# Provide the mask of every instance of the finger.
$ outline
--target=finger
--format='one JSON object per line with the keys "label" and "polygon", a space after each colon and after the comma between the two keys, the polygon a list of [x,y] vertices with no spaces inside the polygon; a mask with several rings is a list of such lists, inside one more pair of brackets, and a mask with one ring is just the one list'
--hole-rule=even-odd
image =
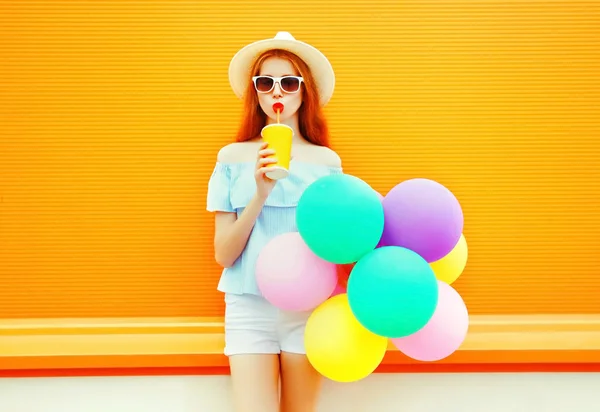
{"label": "finger", "polygon": [[274,155],[276,152],[272,149],[265,149],[258,152],[259,157],[264,157]]}
{"label": "finger", "polygon": [[266,149],[268,146],[268,142],[263,142],[259,147],[258,151],[260,154],[260,151]]}
{"label": "finger", "polygon": [[267,148],[268,144],[267,142],[262,142],[259,147],[259,150],[257,152],[257,158],[260,158],[261,156],[261,151],[265,150]]}
{"label": "finger", "polygon": [[268,164],[277,163],[277,159],[275,158],[261,158],[258,162],[259,165],[262,166]]}
{"label": "finger", "polygon": [[269,177],[265,176],[266,173],[272,170],[270,167],[262,167],[258,169],[257,172],[260,176],[262,176],[266,178],[268,178]]}

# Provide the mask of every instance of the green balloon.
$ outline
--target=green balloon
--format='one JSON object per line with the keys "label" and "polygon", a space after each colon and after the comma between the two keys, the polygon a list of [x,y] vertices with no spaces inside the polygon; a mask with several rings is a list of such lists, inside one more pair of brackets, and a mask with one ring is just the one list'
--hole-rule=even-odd
{"label": "green balloon", "polygon": [[296,221],[299,233],[309,248],[318,256],[327,261],[338,264],[354,263],[376,247],[382,235],[384,226],[384,216],[383,205],[376,192],[364,181],[351,175],[343,174],[337,174],[323,177],[315,181],[306,189],[301,197],[297,208]]}
{"label": "green balloon", "polygon": [[378,335],[390,338],[400,338],[413,334],[425,326],[433,316],[438,303],[438,282],[433,270],[427,261],[415,252],[402,247],[386,246],[375,249],[358,261],[352,270],[348,281],[347,294],[351,309],[355,317],[365,328]]}

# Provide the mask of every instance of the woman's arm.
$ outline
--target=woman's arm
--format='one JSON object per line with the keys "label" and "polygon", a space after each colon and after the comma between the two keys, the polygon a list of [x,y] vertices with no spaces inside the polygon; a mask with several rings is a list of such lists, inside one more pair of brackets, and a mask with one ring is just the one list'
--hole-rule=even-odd
{"label": "woman's arm", "polygon": [[238,219],[235,213],[221,212],[217,212],[215,218],[215,237],[214,242],[215,258],[218,264],[224,267],[231,267],[241,254],[245,248],[257,218],[260,214],[266,199],[256,194],[248,204]]}
{"label": "woman's arm", "polygon": [[[232,212],[217,212],[215,218],[215,236],[214,241],[215,259],[222,267],[229,267],[233,265],[245,248],[256,221],[261,212],[264,205],[276,182],[266,177],[265,173],[269,170],[268,165],[276,162],[276,159],[268,158],[276,152],[267,148],[267,144],[263,142],[258,147],[254,173],[256,184],[256,193],[246,206],[240,216]],[[240,161],[240,151],[249,147],[237,144],[227,146],[220,151],[218,160],[222,162],[235,162]]]}

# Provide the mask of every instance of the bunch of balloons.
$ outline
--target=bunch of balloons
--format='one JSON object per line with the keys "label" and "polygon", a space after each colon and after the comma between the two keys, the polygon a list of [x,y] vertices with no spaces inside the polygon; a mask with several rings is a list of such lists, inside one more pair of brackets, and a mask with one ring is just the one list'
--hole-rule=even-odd
{"label": "bunch of balloons", "polygon": [[[463,231],[464,220],[461,207],[455,196],[441,184],[427,179],[412,179],[399,183],[384,198],[360,178],[345,173],[319,178],[305,190],[298,204],[296,219],[298,231],[278,236],[268,243],[259,256],[256,268],[257,283],[264,297],[280,309],[294,311],[312,311],[305,329],[305,345],[309,362],[325,377],[340,382],[357,381],[371,374],[382,361],[390,342],[407,356],[420,361],[435,361],[447,357],[459,348],[466,336],[469,322],[467,309],[462,298],[451,285],[464,270],[467,259],[467,246]],[[338,266],[353,264],[346,289],[338,284]]]}

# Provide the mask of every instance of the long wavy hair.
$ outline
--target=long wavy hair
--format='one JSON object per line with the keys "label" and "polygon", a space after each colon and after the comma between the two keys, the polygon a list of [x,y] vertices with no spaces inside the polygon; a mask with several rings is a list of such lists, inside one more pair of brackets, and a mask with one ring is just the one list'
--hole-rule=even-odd
{"label": "long wavy hair", "polygon": [[258,75],[263,62],[270,57],[278,57],[288,59],[303,79],[303,101],[298,111],[299,121],[299,133],[308,141],[316,145],[330,147],[327,122],[319,102],[318,91],[312,74],[306,63],[295,54],[284,50],[274,49],[264,53],[257,58],[251,69],[244,100],[243,116],[241,121],[236,140],[241,143],[259,137],[262,129],[267,123],[267,116],[260,107],[257,94],[254,90],[252,76]]}

